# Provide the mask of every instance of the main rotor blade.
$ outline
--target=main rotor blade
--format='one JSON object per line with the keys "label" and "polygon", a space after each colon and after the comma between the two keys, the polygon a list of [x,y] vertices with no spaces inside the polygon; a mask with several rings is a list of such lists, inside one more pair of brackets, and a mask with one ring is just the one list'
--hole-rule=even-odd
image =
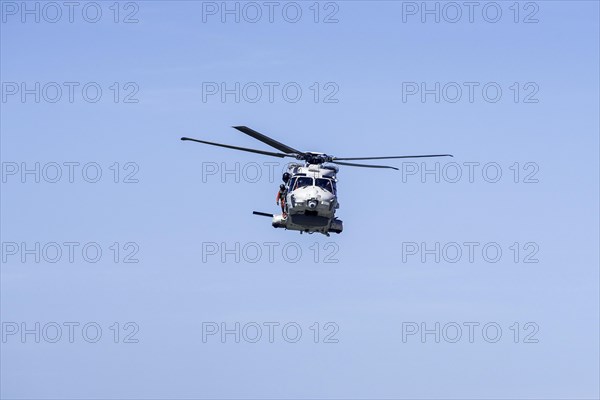
{"label": "main rotor blade", "polygon": [[333,157],[333,161],[340,160],[389,160],[395,158],[413,158],[436,157],[455,157],[451,154],[426,154],[428,155],[416,156],[400,156],[378,157]]}
{"label": "main rotor blade", "polygon": [[359,167],[374,168],[382,168],[398,170],[398,168],[392,166],[372,165],[354,163],[340,162],[336,161],[332,161],[332,163],[340,165],[351,166]]}
{"label": "main rotor blade", "polygon": [[277,157],[281,158],[288,157],[295,157],[292,155],[280,153],[272,152],[241,147],[223,144],[200,140],[186,137],[182,137],[181,140],[186,141],[192,141],[210,145],[228,148],[243,151],[259,154]]}
{"label": "main rotor blade", "polygon": [[439,157],[453,157],[453,155],[449,154],[439,154],[437,155],[420,155],[398,156],[394,156],[372,157],[363,157],[345,158],[341,158],[335,157],[334,156],[333,161],[340,160],[365,160],[388,159],[395,159],[412,158],[416,158]]}
{"label": "main rotor blade", "polygon": [[293,153],[297,154],[301,154],[304,152],[299,151],[271,138],[256,131],[245,126],[234,126],[234,128],[276,149],[288,154]]}

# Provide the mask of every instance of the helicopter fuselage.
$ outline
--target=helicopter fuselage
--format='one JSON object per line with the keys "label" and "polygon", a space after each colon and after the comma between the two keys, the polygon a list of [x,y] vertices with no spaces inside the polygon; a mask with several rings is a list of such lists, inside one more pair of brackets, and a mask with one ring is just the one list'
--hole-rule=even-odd
{"label": "helicopter fuselage", "polygon": [[285,214],[274,215],[271,223],[274,227],[311,233],[317,232],[326,234],[330,232],[341,233],[343,228],[342,221],[335,218],[335,213],[339,206],[337,195],[337,176],[338,168],[334,166],[327,166],[320,164],[289,164],[288,169],[289,178],[286,183],[285,208]]}

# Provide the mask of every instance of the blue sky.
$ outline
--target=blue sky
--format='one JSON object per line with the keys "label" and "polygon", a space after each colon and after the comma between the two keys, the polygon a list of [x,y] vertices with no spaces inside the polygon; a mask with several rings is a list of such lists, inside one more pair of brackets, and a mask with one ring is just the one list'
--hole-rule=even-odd
{"label": "blue sky", "polygon": [[[2,265],[0,298],[2,326],[0,396],[10,398],[599,398],[598,152],[599,7],[595,1],[559,1],[479,3],[469,23],[467,6],[456,24],[447,3],[439,3],[440,21],[421,13],[422,2],[279,2],[269,23],[267,5],[258,1],[263,17],[253,24],[246,3],[239,3],[240,22],[231,15],[221,22],[222,2],[148,1],[126,3],[100,2],[101,17],[93,24],[95,6],[83,2],[70,23],[65,5],[59,20],[39,2],[40,22],[22,12],[21,3],[2,1],[1,48]],[[390,161],[402,171],[341,168],[338,187],[345,232],[329,237],[274,230],[267,219],[250,215],[253,210],[276,213],[275,196],[280,180],[268,178],[269,164],[280,173],[281,160],[179,141],[181,136],[270,150],[230,127],[244,124],[294,147],[346,157],[403,154],[453,153],[455,159]],[[240,343],[232,335],[203,337],[209,322],[233,330],[240,323]],[[87,343],[80,330],[86,323],[102,328],[98,342]],[[280,330],[286,323],[301,327],[302,338],[291,344]],[[210,85],[234,89],[239,82],[239,99],[205,92]],[[409,325],[434,329],[439,322],[439,344],[434,334],[405,336]],[[439,96],[406,93],[407,87],[434,89],[439,82]],[[261,326],[263,336],[254,344],[241,330]],[[280,12],[302,9],[300,20],[291,24]],[[281,91],[284,86],[303,90],[295,103]],[[40,344],[33,334],[21,336],[22,327],[33,330],[40,323]],[[62,337],[51,344],[53,322],[62,327]],[[503,91],[498,99],[482,94],[484,86]],[[38,162],[40,178],[21,174],[23,167],[34,170]],[[256,182],[245,175],[258,165],[262,176]],[[85,86],[103,90],[96,103],[93,92],[81,93]],[[460,325],[463,335],[453,344],[452,328]],[[265,323],[277,323],[272,344]],[[78,323],[71,344],[66,324]],[[440,262],[425,251],[439,245]],[[503,332],[495,343],[489,339],[497,325]],[[475,243],[474,260],[469,261],[467,243]],[[450,172],[458,167],[463,175],[455,182]],[[441,177],[420,174],[438,167]],[[72,263],[65,243],[75,243]],[[458,246],[463,254],[455,263],[452,252]],[[475,330],[472,343],[467,336],[470,322]],[[62,177],[51,184],[58,164]],[[22,98],[22,84],[34,91]],[[496,7],[502,11],[498,21],[492,24]],[[98,262],[91,262],[98,247],[102,252]],[[223,169],[236,170],[241,172],[222,176]],[[497,247],[503,254],[492,263]],[[484,337],[482,326],[493,326]],[[217,165],[216,175],[205,174]]]}

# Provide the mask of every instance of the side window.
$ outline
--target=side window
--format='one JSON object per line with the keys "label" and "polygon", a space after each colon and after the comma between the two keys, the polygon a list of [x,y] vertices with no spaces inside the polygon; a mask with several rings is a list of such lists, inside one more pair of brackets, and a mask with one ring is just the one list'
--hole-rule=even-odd
{"label": "side window", "polygon": [[294,190],[294,186],[297,178],[291,178],[288,183],[288,191],[290,191]]}

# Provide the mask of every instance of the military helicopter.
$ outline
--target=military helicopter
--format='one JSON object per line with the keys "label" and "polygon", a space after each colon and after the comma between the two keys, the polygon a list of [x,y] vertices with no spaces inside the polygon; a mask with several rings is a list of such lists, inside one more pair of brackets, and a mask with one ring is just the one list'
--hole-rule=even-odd
{"label": "military helicopter", "polygon": [[284,188],[284,210],[281,215],[254,211],[253,214],[272,218],[272,227],[311,233],[319,232],[329,237],[330,232],[340,234],[344,228],[341,220],[335,217],[335,213],[339,206],[337,194],[337,174],[340,169],[335,165],[371,168],[399,170],[392,166],[355,163],[346,161],[415,158],[440,157],[453,157],[449,154],[400,156],[366,157],[334,157],[324,153],[300,151],[245,126],[234,126],[233,128],[280,151],[278,152],[267,151],[223,144],[185,137],[180,138],[184,141],[190,141],[237,150],[281,158],[291,158],[305,162],[301,163],[292,162],[288,164],[287,170],[282,177]]}

